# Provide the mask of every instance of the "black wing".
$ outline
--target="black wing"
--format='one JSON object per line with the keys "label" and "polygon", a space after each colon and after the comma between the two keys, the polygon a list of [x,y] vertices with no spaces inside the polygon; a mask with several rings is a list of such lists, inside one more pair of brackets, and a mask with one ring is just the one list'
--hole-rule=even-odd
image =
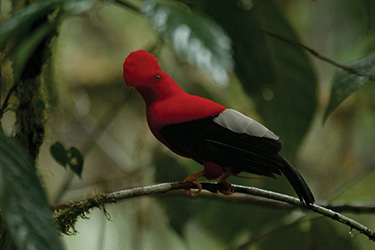
{"label": "black wing", "polygon": [[247,134],[234,132],[220,125],[214,121],[214,116],[202,119],[183,123],[168,125],[161,129],[160,133],[165,140],[174,148],[178,151],[198,161],[207,161],[216,163],[226,168],[230,167],[239,171],[244,171],[255,174],[269,176],[276,174],[280,175],[280,160],[277,155],[281,147],[280,141],[267,138],[252,136]]}

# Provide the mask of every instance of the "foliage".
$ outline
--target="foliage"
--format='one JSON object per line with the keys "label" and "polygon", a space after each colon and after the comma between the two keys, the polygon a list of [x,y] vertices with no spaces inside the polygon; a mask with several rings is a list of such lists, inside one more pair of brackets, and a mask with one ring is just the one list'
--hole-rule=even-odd
{"label": "foliage", "polygon": [[230,40],[225,34],[221,27],[215,23],[204,17],[177,6],[160,4],[152,0],[144,1],[142,11],[150,20],[158,32],[168,41],[172,44],[174,48],[186,61],[195,65],[202,70],[208,73],[213,80],[220,84],[226,84],[228,81],[228,73],[232,68],[232,60],[230,52],[231,47]]}
{"label": "foliage", "polygon": [[[112,2],[95,0],[55,0],[37,1],[15,0],[1,2],[2,22],[0,28],[1,67],[0,200],[2,236],[8,234],[16,249],[63,249],[55,230],[45,192],[53,203],[61,203],[61,198],[74,199],[92,189],[105,191],[152,182],[180,181],[199,168],[194,162],[175,158],[154,145],[147,131],[142,105],[136,95],[124,89],[119,68],[125,55],[136,49],[147,49],[155,54],[164,70],[189,92],[207,96],[228,106],[238,107],[242,112],[256,117],[280,136],[284,144],[283,154],[293,162],[299,163],[316,196],[330,201],[344,192],[362,176],[371,178],[375,162],[374,153],[373,112],[375,108],[374,97],[374,0],[298,3],[294,1],[228,0],[205,1],[163,0],[116,0]],[[127,204],[128,238],[138,242],[148,239],[151,245],[135,246],[142,250],[169,243],[170,249],[190,248],[192,235],[227,248],[245,249],[255,246],[260,249],[272,249],[277,241],[280,249],[329,249],[339,244],[340,249],[352,249],[352,240],[331,221],[311,219],[298,212],[200,198],[192,199],[171,196],[149,201],[132,201]],[[246,176],[232,181],[287,193],[292,189],[282,177],[276,182],[263,179],[251,179]],[[58,226],[63,233],[75,232],[74,221],[70,221],[69,212],[85,217],[90,206],[78,211],[60,210],[66,224]],[[364,184],[347,195],[349,201],[368,193],[369,188]],[[173,243],[149,234],[174,236],[180,245],[172,247]],[[55,166],[69,167],[81,180],[74,179],[71,173]],[[366,243],[360,242],[355,248],[366,249]],[[371,202],[375,197],[369,194],[366,198]],[[67,192],[76,187],[80,192]],[[311,44],[315,51],[302,44]],[[154,222],[155,229],[146,228]],[[62,144],[79,146],[67,148]],[[49,102],[52,96],[56,97],[55,102]],[[337,61],[351,61],[344,65]],[[95,197],[86,200],[95,203]],[[321,120],[327,121],[322,128]],[[313,17],[318,13],[321,19]]]}
{"label": "foliage", "polygon": [[345,100],[349,96],[356,91],[361,87],[367,84],[374,84],[375,80],[375,54],[371,53],[365,57],[356,60],[348,64],[349,68],[355,70],[356,72],[345,71],[341,69],[337,71],[334,77],[332,87],[330,101],[325,112],[324,119],[327,119],[331,112],[337,108],[339,104]]}
{"label": "foliage", "polygon": [[[253,98],[258,112],[266,124],[281,137],[285,145],[286,153],[289,157],[293,157],[311,122],[316,108],[316,79],[313,67],[305,51],[271,37],[259,30],[264,29],[285,36],[294,41],[298,41],[298,37],[284,15],[276,1],[253,1],[253,6],[242,6],[232,1],[219,0],[214,6],[207,1],[200,7],[221,24],[228,33],[233,41],[234,60],[236,65],[235,72],[247,94]],[[226,15],[234,16],[237,18],[222,18]]]}
{"label": "foliage", "polygon": [[0,197],[1,211],[15,246],[19,249],[64,249],[61,243],[52,220],[52,212],[49,206],[43,189],[35,172],[35,169],[27,152],[19,144],[15,139],[6,137],[0,133],[0,169],[1,173],[0,188]]}
{"label": "foliage", "polygon": [[71,170],[81,178],[81,176],[83,168],[83,161],[84,161],[83,157],[78,149],[74,147],[69,148],[71,149],[66,150],[62,143],[57,141],[52,146],[51,144],[50,151],[51,155],[59,164],[65,168],[68,166]]}

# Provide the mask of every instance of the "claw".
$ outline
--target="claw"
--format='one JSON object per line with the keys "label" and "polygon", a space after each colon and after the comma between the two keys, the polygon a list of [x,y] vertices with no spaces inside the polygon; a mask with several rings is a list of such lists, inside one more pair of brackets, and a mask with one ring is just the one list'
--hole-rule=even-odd
{"label": "claw", "polygon": [[231,169],[227,169],[229,170],[223,174],[220,178],[218,182],[223,184],[226,188],[226,190],[220,191],[219,192],[225,195],[230,195],[234,193],[234,189],[230,183],[226,181],[229,177],[230,175],[234,173],[235,172]]}
{"label": "claw", "polygon": [[225,181],[223,182],[219,181],[219,183],[221,183],[228,189],[224,190],[220,190],[219,192],[225,195],[230,195],[234,193],[234,189],[230,183]]}
{"label": "claw", "polygon": [[192,197],[196,197],[198,193],[200,193],[202,189],[202,184],[195,180],[198,178],[204,176],[205,172],[204,170],[202,171],[198,173],[193,174],[189,176],[184,179],[184,182],[190,182],[194,184],[198,189],[199,190],[194,192],[190,190],[192,189],[186,189],[184,190],[185,194],[186,194]]}
{"label": "claw", "polygon": [[184,190],[185,194],[186,194],[192,197],[196,197],[198,193],[199,194],[201,192],[202,188],[202,184],[195,180],[191,180],[193,181],[188,181],[194,184],[198,189],[199,190],[194,192],[190,189],[186,189]]}

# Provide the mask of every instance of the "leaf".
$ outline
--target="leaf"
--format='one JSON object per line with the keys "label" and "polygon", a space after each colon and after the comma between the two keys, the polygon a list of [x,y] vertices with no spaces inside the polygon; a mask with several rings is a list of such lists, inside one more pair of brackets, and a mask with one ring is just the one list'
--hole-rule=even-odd
{"label": "leaf", "polygon": [[82,171],[83,169],[84,159],[82,155],[78,149],[74,147],[69,148],[67,151],[61,142],[55,142],[50,148],[50,152],[53,158],[61,165],[62,165],[65,169],[67,165],[75,174],[81,178]]}
{"label": "leaf", "polygon": [[202,16],[183,8],[172,5],[167,5],[156,2],[152,0],[145,0],[142,9],[146,17],[148,17],[155,28],[163,37],[171,43],[177,52],[187,61],[203,71],[217,83],[222,85],[227,83],[229,78],[228,73],[232,68],[233,64],[231,54],[231,45],[230,40],[220,26],[208,19]]}
{"label": "leaf", "polygon": [[54,32],[59,20],[57,18],[52,22],[47,22],[41,25],[29,36],[21,41],[16,50],[14,56],[14,73],[15,77],[14,82],[16,83],[19,81],[24,70],[34,52],[43,40],[53,32]]}
{"label": "leaf", "polygon": [[78,149],[74,147],[71,147],[67,153],[69,159],[68,160],[68,164],[71,170],[81,178],[81,174],[82,174],[84,160],[82,155]]}
{"label": "leaf", "polygon": [[46,1],[39,1],[35,3],[31,4],[24,8],[10,19],[3,23],[0,27],[0,48],[4,48],[5,44],[12,38],[16,37],[20,35],[22,36],[24,30],[29,28],[32,23],[43,16],[47,15],[56,4],[62,2],[62,0],[48,0]]}
{"label": "leaf", "polygon": [[65,148],[62,143],[57,141],[52,145],[50,147],[50,152],[55,161],[65,168],[68,162],[67,152]]}
{"label": "leaf", "polygon": [[[329,103],[326,109],[324,117],[324,122],[328,117],[345,99],[356,91],[360,88],[368,84],[374,84],[375,74],[375,53],[372,53],[364,57],[349,63],[347,66],[367,75],[360,75],[345,71],[341,69],[337,70],[334,76],[333,81]],[[372,80],[370,81],[371,76]]]}
{"label": "leaf", "polygon": [[267,127],[279,135],[284,144],[283,152],[289,159],[294,156],[312,120],[316,106],[316,77],[309,58],[303,50],[258,31],[258,27],[281,35],[295,42],[299,40],[293,29],[280,9],[275,0],[264,1],[260,0],[251,1],[252,5],[241,5],[235,1],[217,0],[213,5],[211,1],[194,1],[200,9],[215,19],[224,29],[232,39],[235,64],[235,71],[246,93],[254,99],[258,113]]}
{"label": "leaf", "polygon": [[24,250],[46,250],[55,249],[57,250],[64,249],[56,231],[56,227],[53,220],[52,211],[47,201],[44,191],[36,174],[36,170],[26,151],[23,148],[15,139],[6,137],[0,133],[0,207],[8,229],[17,248]]}
{"label": "leaf", "polygon": [[[78,1],[68,0],[48,0],[46,1],[38,1],[23,8],[15,15],[5,22],[0,27],[0,49],[4,49],[7,44],[11,45],[7,52],[7,56],[12,55],[14,58],[14,82],[17,84],[22,77],[25,67],[30,66],[32,67],[29,71],[37,71],[33,73],[31,72],[27,74],[32,74],[39,75],[43,62],[41,53],[47,45],[42,43],[46,42],[51,35],[55,33],[56,28],[60,21],[63,13],[71,12],[78,13],[86,11],[93,6],[93,0],[82,0]],[[61,11],[53,14],[53,18],[51,14],[57,7],[62,7],[65,12]],[[42,63],[38,64],[33,56],[36,52],[37,61]],[[38,69],[34,69],[34,65],[38,65]]]}

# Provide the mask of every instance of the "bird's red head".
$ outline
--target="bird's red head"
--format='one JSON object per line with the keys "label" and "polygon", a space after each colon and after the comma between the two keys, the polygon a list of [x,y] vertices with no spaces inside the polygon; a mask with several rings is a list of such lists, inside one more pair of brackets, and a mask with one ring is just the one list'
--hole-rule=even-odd
{"label": "bird's red head", "polygon": [[157,60],[152,54],[147,52],[143,50],[139,50],[131,53],[129,55],[126,59],[123,65],[123,78],[126,83],[128,87],[133,87],[137,89],[137,87],[143,87],[146,85],[151,85],[160,80],[161,69]]}
{"label": "bird's red head", "polygon": [[151,54],[143,50],[137,50],[139,51],[132,52],[126,59],[123,65],[123,77],[128,87],[133,87],[141,94],[145,101],[148,106],[158,100],[172,96],[176,96],[184,93],[173,80],[173,79],[166,74],[162,72],[158,62],[156,58]]}

